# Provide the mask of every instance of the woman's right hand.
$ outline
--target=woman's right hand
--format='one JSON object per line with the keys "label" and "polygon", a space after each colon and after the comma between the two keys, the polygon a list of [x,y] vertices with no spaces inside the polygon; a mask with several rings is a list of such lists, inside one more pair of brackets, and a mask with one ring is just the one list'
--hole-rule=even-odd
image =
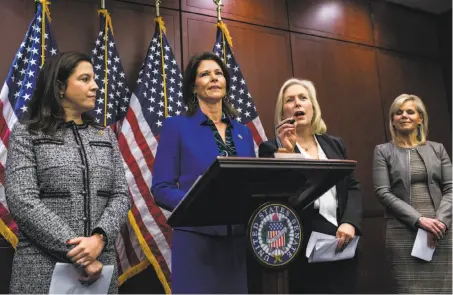
{"label": "woman's right hand", "polygon": [[103,264],[97,260],[95,260],[84,268],[85,275],[80,277],[79,280],[82,284],[91,284],[98,280],[102,271],[103,267]]}
{"label": "woman's right hand", "polygon": [[286,122],[293,120],[295,119],[291,117],[285,119],[280,122],[281,127],[278,127],[277,132],[278,136],[283,148],[284,148],[289,152],[293,152],[296,144],[296,121],[292,124]]}
{"label": "woman's right hand", "polygon": [[421,217],[419,220],[419,227],[427,231],[432,233],[437,239],[442,239],[445,234],[446,227],[443,223],[436,219],[425,217]]}

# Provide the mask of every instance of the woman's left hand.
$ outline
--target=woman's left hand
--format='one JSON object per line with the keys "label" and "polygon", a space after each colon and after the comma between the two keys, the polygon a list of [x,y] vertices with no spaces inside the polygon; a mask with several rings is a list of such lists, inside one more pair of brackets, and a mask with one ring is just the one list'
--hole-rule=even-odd
{"label": "woman's left hand", "polygon": [[431,247],[429,248],[435,249],[438,244],[438,240],[435,235],[428,231],[427,234],[427,243],[428,247]]}
{"label": "woman's left hand", "polygon": [[78,237],[67,241],[67,245],[76,245],[72,250],[68,252],[67,256],[75,263],[81,266],[86,266],[96,260],[102,251],[104,246],[104,242],[99,234],[95,234],[90,237]]}
{"label": "woman's left hand", "polygon": [[336,234],[336,238],[340,239],[339,240],[337,246],[337,250],[339,251],[343,251],[352,240],[354,238],[355,234],[355,229],[353,225],[346,223],[342,223],[338,228]]}

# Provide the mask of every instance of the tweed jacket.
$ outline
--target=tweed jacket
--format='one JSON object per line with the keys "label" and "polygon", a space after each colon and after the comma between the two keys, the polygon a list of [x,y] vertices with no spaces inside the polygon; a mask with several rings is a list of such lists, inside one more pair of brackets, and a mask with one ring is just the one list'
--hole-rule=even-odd
{"label": "tweed jacket", "polygon": [[[422,215],[411,206],[411,201],[410,158],[410,150],[405,148],[401,148],[390,142],[376,146],[374,153],[373,168],[373,181],[376,194],[379,200],[385,207],[385,218],[397,218],[409,226],[415,229],[416,222]],[[416,149],[423,160],[427,171],[428,179],[428,187],[436,212],[436,218],[441,221],[449,228],[451,227],[452,217],[452,168],[450,159],[443,145],[436,142],[428,141],[423,145],[419,145]]]}
{"label": "tweed jacket", "polygon": [[56,262],[70,262],[66,255],[70,249],[65,243],[69,239],[82,236],[90,236],[95,232],[104,232],[107,242],[98,260],[105,264],[114,264],[115,270],[109,292],[117,292],[117,282],[116,259],[114,246],[116,237],[126,218],[130,203],[122,160],[114,133],[110,128],[98,128],[83,124],[77,125],[72,121],[65,124],[52,136],[41,133],[31,134],[25,124],[17,123],[11,132],[6,166],[5,185],[6,200],[11,213],[19,227],[19,242],[15,253],[10,288],[10,293],[48,293],[53,270]]}

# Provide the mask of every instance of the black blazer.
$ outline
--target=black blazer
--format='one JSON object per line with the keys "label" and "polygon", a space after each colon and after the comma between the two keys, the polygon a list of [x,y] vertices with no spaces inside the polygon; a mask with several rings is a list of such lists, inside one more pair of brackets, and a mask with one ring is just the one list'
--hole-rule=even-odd
{"label": "black blazer", "polygon": [[[337,215],[338,224],[348,223],[354,226],[356,230],[356,235],[360,235],[361,231],[362,215],[362,195],[360,191],[360,186],[353,173],[336,184],[338,202]],[[315,135],[327,158],[332,159],[347,159],[346,148],[341,138],[332,136],[325,134],[320,135]],[[278,148],[275,140],[270,140],[260,144],[259,149],[259,157],[274,157],[274,153]],[[300,153],[296,145],[295,152]]]}

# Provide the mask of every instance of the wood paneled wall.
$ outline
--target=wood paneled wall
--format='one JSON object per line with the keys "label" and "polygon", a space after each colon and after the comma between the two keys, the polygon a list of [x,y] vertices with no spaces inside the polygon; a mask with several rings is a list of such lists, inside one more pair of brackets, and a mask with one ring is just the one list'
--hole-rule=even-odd
{"label": "wood paneled wall", "polygon": [[[401,93],[412,93],[420,96],[426,103],[430,116],[430,139],[443,143],[451,155],[451,90],[451,50],[451,11],[440,18],[433,15],[408,9],[379,0],[224,0],[223,17],[233,38],[233,49],[243,72],[268,137],[273,137],[273,115],[276,96],[282,83],[292,76],[312,80],[315,84],[324,119],[331,134],[342,137],[347,145],[350,158],[358,161],[357,176],[361,183],[364,197],[364,227],[361,248],[360,292],[365,293],[386,293],[390,291],[391,280],[384,254],[384,235],[383,210],[374,195],[371,177],[372,153],[375,145],[389,140],[387,112],[392,100]],[[163,0],[160,10],[167,27],[167,36],[180,66],[185,66],[193,53],[205,50],[210,51],[215,40],[216,8],[212,0]],[[129,83],[133,87],[154,30],[155,9],[153,0],[107,0],[106,5],[112,16],[116,42]],[[53,32],[61,51],[74,50],[90,53],[99,29],[98,16],[99,0],[53,0],[51,7]],[[35,6],[32,0],[0,0],[0,37],[2,41],[2,53],[0,57],[0,82],[4,81],[15,54],[35,10]],[[141,274],[124,285],[120,291],[127,293],[139,293],[162,292],[160,288],[151,287],[148,277],[153,273],[148,271]],[[0,263],[0,276],[8,278],[12,251],[0,238],[0,259],[9,263]],[[0,282],[0,292],[7,291],[7,282]],[[446,69],[443,62],[449,57],[450,67]],[[449,33],[450,42],[441,42]]]}

